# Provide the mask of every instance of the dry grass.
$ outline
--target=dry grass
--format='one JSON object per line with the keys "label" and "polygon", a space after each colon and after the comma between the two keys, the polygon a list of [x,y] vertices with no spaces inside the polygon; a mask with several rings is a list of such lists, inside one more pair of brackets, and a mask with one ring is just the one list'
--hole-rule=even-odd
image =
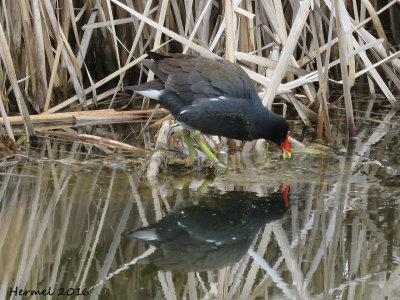
{"label": "dry grass", "polygon": [[[99,108],[126,109],[127,103],[121,106],[119,91],[124,83],[135,84],[147,75],[149,80],[153,75],[141,68],[140,63],[146,56],[145,51],[151,49],[164,52],[190,52],[212,57],[223,56],[232,61],[239,62],[258,86],[263,103],[271,109],[273,103],[283,102],[289,106],[289,119],[301,119],[306,126],[317,126],[317,138],[331,142],[329,111],[333,109],[331,103],[337,100],[330,97],[329,88],[343,86],[348,122],[347,129],[350,136],[355,135],[351,89],[356,79],[368,77],[372,98],[380,90],[393,107],[398,107],[399,102],[393,94],[400,88],[400,52],[389,42],[400,43],[398,30],[400,23],[397,13],[400,9],[397,0],[387,2],[366,0],[349,2],[337,1],[278,1],[274,0],[244,1],[173,0],[153,1],[149,0],[131,1],[106,0],[92,1],[53,1],[49,0],[21,1],[3,0],[0,13],[0,90],[11,113],[21,115],[27,137],[35,134],[35,126],[31,120],[35,114],[50,114],[65,111],[95,110]],[[4,110],[0,107],[4,126],[9,137],[12,142],[14,126],[8,122]],[[143,134],[145,147],[152,147],[152,142]],[[331,63],[340,59],[340,72]],[[143,98],[142,109],[148,108],[149,102]],[[392,28],[393,35],[384,34]],[[131,102],[138,104],[134,97]]]}

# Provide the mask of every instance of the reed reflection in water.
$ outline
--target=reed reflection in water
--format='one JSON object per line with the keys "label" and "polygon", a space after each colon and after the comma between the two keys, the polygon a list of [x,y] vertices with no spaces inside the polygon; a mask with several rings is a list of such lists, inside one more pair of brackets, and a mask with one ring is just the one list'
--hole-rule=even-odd
{"label": "reed reflection in water", "polygon": [[[229,171],[209,180],[194,172],[183,173],[175,172],[167,173],[157,179],[148,180],[138,177],[135,169],[110,169],[103,163],[88,165],[78,160],[39,161],[2,168],[0,195],[0,299],[9,298],[10,288],[39,289],[51,287],[55,290],[71,288],[89,291],[89,295],[76,297],[83,299],[157,299],[255,299],[269,297],[308,299],[382,299],[386,296],[400,297],[399,236],[399,186],[400,166],[397,149],[399,145],[398,132],[382,126],[382,130],[374,131],[345,148],[317,154],[295,153],[295,159],[285,163],[273,158],[266,162],[259,158],[230,158],[247,167],[239,171]],[[149,244],[123,236],[132,230],[131,235],[147,239]],[[283,195],[290,180],[289,208]],[[169,242],[160,243],[159,236]]]}

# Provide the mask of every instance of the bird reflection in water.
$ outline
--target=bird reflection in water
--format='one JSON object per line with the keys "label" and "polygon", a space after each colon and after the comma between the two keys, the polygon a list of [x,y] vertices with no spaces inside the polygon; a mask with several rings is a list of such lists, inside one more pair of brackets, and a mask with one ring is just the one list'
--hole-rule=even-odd
{"label": "bird reflection in water", "polygon": [[288,197],[289,185],[285,189],[282,184],[278,192],[274,192],[266,196],[259,196],[254,192],[232,191],[222,194],[210,193],[202,195],[198,195],[196,201],[192,201],[176,208],[155,224],[124,234],[125,237],[130,237],[145,241],[156,247],[156,252],[138,262],[148,264],[145,273],[161,270],[200,271],[218,269],[232,264],[238,261],[244,256],[258,232],[265,224],[283,219],[289,205]]}

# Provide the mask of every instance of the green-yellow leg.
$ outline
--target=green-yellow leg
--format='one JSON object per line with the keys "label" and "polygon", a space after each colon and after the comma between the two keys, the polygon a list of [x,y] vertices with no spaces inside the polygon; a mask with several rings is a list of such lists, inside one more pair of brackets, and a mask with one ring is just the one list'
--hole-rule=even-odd
{"label": "green-yellow leg", "polygon": [[264,158],[266,158],[268,153],[269,143],[266,143],[266,147],[264,155]]}
{"label": "green-yellow leg", "polygon": [[227,169],[227,166],[218,160],[218,159],[207,146],[201,140],[200,136],[201,132],[198,130],[196,130],[194,134],[194,139],[196,142],[200,147],[205,154],[209,157],[209,159],[221,168],[223,169]]}
{"label": "green-yellow leg", "polygon": [[189,151],[191,157],[195,160],[197,156],[190,137],[190,131],[184,128],[183,131],[184,139]]}

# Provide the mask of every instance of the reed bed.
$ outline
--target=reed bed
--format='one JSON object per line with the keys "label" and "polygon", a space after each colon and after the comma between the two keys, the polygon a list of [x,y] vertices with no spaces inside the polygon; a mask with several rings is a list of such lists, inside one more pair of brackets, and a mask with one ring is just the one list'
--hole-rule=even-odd
{"label": "reed bed", "polygon": [[[98,124],[116,123],[118,118],[108,119],[101,109],[127,110],[133,107],[137,110],[146,109],[151,105],[148,100],[125,94],[122,90],[123,84],[134,84],[154,76],[139,64],[146,56],[146,51],[193,53],[211,57],[222,56],[241,65],[254,81],[266,106],[272,108],[281,103],[288,107],[288,119],[300,119],[308,127],[316,127],[316,138],[331,143],[332,139],[329,117],[337,101],[344,101],[347,115],[347,131],[350,137],[356,136],[353,108],[352,88],[357,80],[368,80],[371,97],[382,96],[392,107],[398,107],[399,101],[395,96],[400,87],[400,67],[398,1],[356,0],[346,2],[325,0],[282,1],[270,0],[229,0],[223,1],[201,0],[126,1],[112,0],[81,1],[23,0],[2,0],[0,15],[0,89],[1,135],[7,135],[15,150],[15,128],[10,115],[20,115],[25,130],[17,134],[26,136],[25,141],[36,135],[35,115],[50,119],[66,111],[72,114],[91,109],[98,112]],[[330,89],[343,89],[344,100],[332,98]],[[155,144],[143,135],[145,147],[150,148]],[[251,151],[256,143],[249,143],[244,151]],[[150,116],[145,127],[157,120]],[[215,148],[221,142],[214,138]],[[127,122],[126,118],[121,116],[120,122]]]}

